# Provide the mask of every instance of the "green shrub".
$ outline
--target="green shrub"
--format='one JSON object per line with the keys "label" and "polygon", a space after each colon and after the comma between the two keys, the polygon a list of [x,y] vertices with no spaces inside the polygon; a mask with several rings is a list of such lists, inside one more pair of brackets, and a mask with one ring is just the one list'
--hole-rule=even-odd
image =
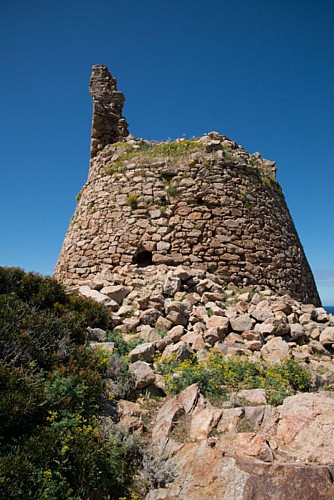
{"label": "green shrub", "polygon": [[112,331],[108,331],[107,340],[110,342],[114,342],[115,346],[115,349],[118,355],[123,356],[125,356],[133,349],[138,345],[144,342],[144,340],[140,338],[136,338],[127,342],[124,340],[122,335],[120,331],[114,330],[110,330]]}
{"label": "green shrub", "polygon": [[110,358],[110,363],[106,372],[106,376],[108,377],[109,381],[109,397],[114,398],[130,399],[133,393],[134,387],[134,383],[133,378],[129,371],[129,365],[125,358],[120,356],[116,353],[113,353]]}
{"label": "green shrub", "polygon": [[137,454],[136,443],[127,442],[114,428],[108,435],[103,434],[97,420],[88,421],[77,414],[70,415],[66,418],[60,419],[52,414],[48,426],[40,429],[23,443],[13,448],[12,452],[0,457],[0,494],[1,498],[58,500],[63,499],[81,500],[98,489],[105,492],[105,497],[116,500],[127,491],[127,486],[130,482]]}
{"label": "green shrub", "polygon": [[267,365],[265,373],[265,379],[261,386],[266,388],[267,397],[269,403],[276,405],[281,405],[286,397],[297,392],[309,392],[311,385],[311,374],[297,362],[291,358],[279,365]]}
{"label": "green shrub", "polygon": [[83,186],[76,196],[76,200],[78,204],[80,200],[81,199],[84,188]]}
{"label": "green shrub", "polygon": [[176,360],[173,356],[166,360],[157,361],[157,369],[163,375],[168,393],[177,393],[192,384],[197,383],[202,393],[211,399],[215,400],[226,399],[228,393],[242,389],[247,389],[263,387],[266,391],[268,402],[275,405],[281,404],[284,398],[299,391],[308,391],[311,384],[310,373],[294,360],[288,359],[279,365],[268,365],[254,362],[240,358],[227,358],[219,352],[213,351],[206,360],[200,361],[194,356],[190,359],[183,361]]}
{"label": "green shrub", "polygon": [[9,443],[13,438],[17,438],[26,433],[30,433],[45,418],[44,397],[43,385],[44,381],[43,374],[38,373],[34,373],[33,366],[27,369],[19,368],[10,368],[0,363],[0,445],[4,446]]}
{"label": "green shrub", "polygon": [[21,268],[10,268],[0,267],[0,295],[13,293],[17,297],[29,305],[40,309],[52,307],[52,306],[57,303],[63,304],[67,302],[65,288],[55,280],[49,277],[43,277],[36,273],[25,273]]}
{"label": "green shrub", "polygon": [[166,190],[166,194],[169,196],[174,197],[177,195],[177,188],[173,186],[168,186]]}
{"label": "green shrub", "polygon": [[126,201],[126,205],[127,205],[134,209],[137,208],[138,202],[138,195],[134,194],[129,194],[127,197]]}
{"label": "green shrub", "polygon": [[112,425],[108,432],[101,426],[98,414],[108,404],[105,377],[109,376],[120,395],[130,391],[131,381],[126,360],[103,350],[93,350],[85,344],[87,326],[109,329],[111,325],[107,310],[94,302],[75,295],[67,295],[63,287],[51,278],[44,278],[34,273],[27,273],[17,268],[0,268],[0,498],[27,499],[84,499],[96,490],[102,490],[111,500],[127,493],[133,470],[136,448],[125,440]]}

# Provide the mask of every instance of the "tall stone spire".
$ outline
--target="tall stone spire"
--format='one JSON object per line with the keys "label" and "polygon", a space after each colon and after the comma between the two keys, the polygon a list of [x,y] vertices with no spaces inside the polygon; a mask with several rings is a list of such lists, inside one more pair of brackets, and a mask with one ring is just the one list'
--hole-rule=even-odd
{"label": "tall stone spire", "polygon": [[91,141],[91,158],[95,157],[97,153],[101,150],[108,144],[114,143],[122,140],[129,135],[127,122],[122,115],[122,111],[125,99],[123,93],[117,90],[117,81],[112,76],[105,65],[96,65],[92,67],[92,72],[89,89],[93,100],[93,111]]}

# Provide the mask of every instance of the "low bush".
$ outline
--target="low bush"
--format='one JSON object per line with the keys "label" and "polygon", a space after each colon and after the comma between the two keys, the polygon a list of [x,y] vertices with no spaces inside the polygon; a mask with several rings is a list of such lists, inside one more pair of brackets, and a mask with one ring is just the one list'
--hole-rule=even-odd
{"label": "low bush", "polygon": [[92,350],[85,344],[87,326],[107,329],[111,327],[107,310],[95,302],[73,295],[68,295],[63,287],[52,278],[44,278],[34,273],[27,273],[17,268],[0,268],[0,498],[50,500],[62,498],[76,500],[86,498],[97,489],[105,498],[116,499],[127,493],[137,455],[136,446],[126,441],[112,424],[107,432],[100,423],[99,414],[107,399],[106,377],[110,377],[114,385],[124,392],[131,386],[126,360],[102,350]]}
{"label": "low bush", "polygon": [[257,363],[241,358],[226,358],[223,354],[214,351],[204,360],[199,362],[195,356],[187,360],[179,361],[172,357],[157,362],[157,370],[163,375],[166,385],[167,391],[174,394],[178,393],[193,383],[197,383],[202,393],[212,400],[224,400],[230,392],[237,391],[241,389],[266,388],[268,403],[276,405],[281,404],[286,397],[300,391],[309,391],[311,384],[311,378],[309,372],[293,359],[288,359],[279,365],[267,365],[263,363]]}
{"label": "low bush", "polygon": [[127,197],[126,201],[126,205],[127,205],[134,209],[137,208],[138,202],[138,195],[134,194],[129,194]]}
{"label": "low bush", "polygon": [[138,345],[144,342],[144,340],[138,337],[132,340],[128,341],[128,342],[124,340],[122,335],[120,331],[114,330],[108,331],[107,340],[114,343],[114,349],[119,356],[125,356],[133,349]]}

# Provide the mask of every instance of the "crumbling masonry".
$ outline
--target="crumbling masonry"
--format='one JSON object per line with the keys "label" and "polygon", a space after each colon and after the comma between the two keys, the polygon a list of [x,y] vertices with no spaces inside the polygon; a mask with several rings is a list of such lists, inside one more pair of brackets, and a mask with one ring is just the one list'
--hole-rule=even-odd
{"label": "crumbling masonry", "polygon": [[233,141],[214,132],[193,141],[181,140],[171,143],[155,143],[135,139],[129,134],[126,121],[122,115],[124,95],[117,91],[116,82],[105,66],[93,66],[90,89],[93,100],[93,116],[89,178],[82,191],[61,250],[54,274],[56,278],[68,285],[77,285],[88,281],[105,268],[112,270],[127,263],[142,266],[164,264],[171,266],[181,265],[204,269],[217,274],[228,284],[232,282],[239,287],[258,285],[269,288],[279,293],[287,293],[304,302],[320,303],[313,276],[309,266],[279,185],[275,179],[275,163],[262,159],[260,153],[250,154]]}

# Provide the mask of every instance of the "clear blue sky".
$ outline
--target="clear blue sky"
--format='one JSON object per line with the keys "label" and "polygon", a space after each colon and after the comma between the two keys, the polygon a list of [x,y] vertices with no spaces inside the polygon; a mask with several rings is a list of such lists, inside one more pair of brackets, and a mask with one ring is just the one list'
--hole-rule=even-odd
{"label": "clear blue sky", "polygon": [[278,176],[310,264],[316,275],[324,305],[334,305],[334,198],[333,194],[334,172],[334,2],[330,0],[261,0],[205,0],[146,0],[142,2],[131,0],[0,0],[1,92],[1,181],[0,185],[1,227],[0,265],[19,266],[45,274],[52,273],[70,219],[75,208],[75,196],[87,179],[91,118],[91,101],[88,89],[91,65],[106,64],[117,79],[119,88],[126,94],[125,115],[133,135],[150,139],[163,139],[197,135],[216,130],[235,140],[251,152],[260,151],[264,157],[278,161]]}

